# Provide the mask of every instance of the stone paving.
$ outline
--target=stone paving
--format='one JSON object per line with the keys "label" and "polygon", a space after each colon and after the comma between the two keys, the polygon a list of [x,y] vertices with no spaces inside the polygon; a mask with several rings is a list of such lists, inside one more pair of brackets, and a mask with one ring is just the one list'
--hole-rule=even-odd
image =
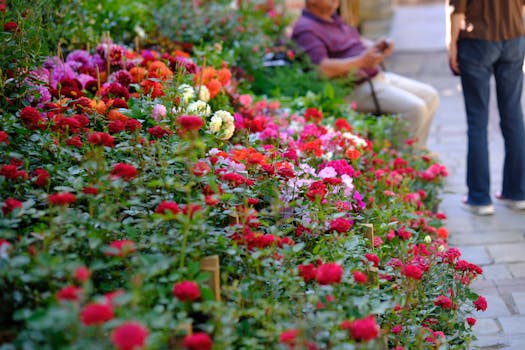
{"label": "stone paving", "polygon": [[[480,265],[484,271],[483,278],[474,282],[473,287],[476,292],[486,297],[489,306],[486,312],[476,313],[477,323],[474,327],[477,338],[471,349],[490,349],[525,350],[525,212],[516,212],[506,208],[495,200],[496,214],[490,217],[480,217],[470,214],[461,207],[461,200],[465,194],[466,126],[462,93],[459,78],[452,76],[449,71],[445,41],[445,7],[442,3],[407,6],[396,6],[390,34],[395,41],[397,50],[386,62],[387,69],[431,84],[437,88],[440,94],[441,102],[433,123],[428,148],[438,154],[450,172],[442,195],[443,199],[439,209],[448,216],[446,224],[450,234],[450,244],[459,248],[463,254],[462,258]],[[491,181],[493,194],[500,190],[503,155],[503,141],[499,128],[495,97],[492,93],[489,131],[491,166]]]}

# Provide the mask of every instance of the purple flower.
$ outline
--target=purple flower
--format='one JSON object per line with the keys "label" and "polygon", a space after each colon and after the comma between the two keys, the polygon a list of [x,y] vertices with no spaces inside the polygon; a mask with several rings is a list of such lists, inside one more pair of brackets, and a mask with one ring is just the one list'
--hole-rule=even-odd
{"label": "purple flower", "polygon": [[166,117],[167,111],[165,106],[161,104],[156,104],[153,108],[152,112],[152,116],[155,121],[158,122],[159,122]]}
{"label": "purple flower", "polygon": [[121,63],[125,53],[125,49],[122,46],[108,42],[106,43],[102,43],[98,45],[96,49],[96,53],[103,58],[109,59],[111,65],[116,65]]}
{"label": "purple flower", "polygon": [[276,124],[272,123],[268,123],[266,127],[262,132],[261,130],[260,136],[259,136],[261,140],[271,139],[275,139],[278,137],[279,133],[278,127]]}
{"label": "purple flower", "polygon": [[71,66],[67,63],[59,62],[60,63],[53,68],[51,68],[51,86],[56,89],[58,85],[59,81],[63,80],[64,79],[74,79],[75,77],[75,73]]}
{"label": "purple flower", "polygon": [[34,70],[31,71],[30,74],[32,81],[35,81],[41,83],[46,84],[49,82],[50,74],[49,70],[45,68],[41,67],[41,68]]}
{"label": "purple flower", "polygon": [[51,57],[47,57],[46,61],[43,63],[43,67],[47,69],[53,69],[61,63],[61,60],[56,56],[49,56]]}
{"label": "purple flower", "polygon": [[81,84],[82,85],[82,89],[84,89],[87,83],[91,81],[96,81],[96,79],[91,76],[87,74],[79,74],[76,78]]}
{"label": "purple flower", "polygon": [[103,57],[98,54],[96,54],[92,56],[93,62],[96,67],[98,66],[100,72],[105,71],[106,69],[106,65],[104,60]]}
{"label": "purple flower", "polygon": [[358,208],[363,209],[366,207],[366,203],[363,200],[363,198],[361,194],[357,191],[355,191],[353,197],[357,204]]}
{"label": "purple flower", "polygon": [[242,129],[246,127],[245,124],[244,118],[241,114],[236,112],[235,114],[234,112],[234,120],[235,128],[238,129]]}
{"label": "purple flower", "polygon": [[323,166],[328,167],[330,167],[334,168],[339,176],[346,174],[350,176],[351,177],[353,176],[355,172],[352,166],[344,159],[339,159],[337,160],[333,160],[328,162]]}
{"label": "purple flower", "polygon": [[141,55],[144,61],[154,61],[155,59],[155,57],[152,51],[148,50],[142,50]]}
{"label": "purple flower", "polygon": [[75,50],[68,54],[66,58],[66,62],[71,63],[71,66],[75,68],[75,70],[77,70],[81,68],[94,68],[94,64],[93,60],[91,56],[88,51],[82,50]]}
{"label": "purple flower", "polygon": [[128,88],[132,81],[132,77],[130,73],[126,70],[120,70],[111,74],[108,79],[109,82],[116,82],[127,88]]}

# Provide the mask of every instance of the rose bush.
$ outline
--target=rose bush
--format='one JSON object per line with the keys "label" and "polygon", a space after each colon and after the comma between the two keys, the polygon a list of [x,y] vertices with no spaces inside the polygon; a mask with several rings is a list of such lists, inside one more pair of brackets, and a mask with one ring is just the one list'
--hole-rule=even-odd
{"label": "rose bush", "polygon": [[[470,311],[487,309],[486,301],[468,288],[471,281],[482,273],[481,268],[462,259],[459,250],[448,247],[444,215],[436,211],[436,194],[447,170],[433,159],[410,148],[396,149],[367,138],[368,129],[360,127],[359,117],[350,111],[342,118],[323,115],[323,111],[302,101],[286,104],[237,93],[227,61],[219,66],[200,66],[183,52],[163,53],[145,50],[139,53],[107,40],[91,51],[72,51],[63,59],[51,56],[43,67],[31,73],[43,82],[30,88],[41,92],[18,111],[5,114],[1,120],[0,189],[2,212],[0,219],[0,269],[2,342],[6,348],[146,348],[229,349],[308,348],[312,349],[379,348],[463,349],[472,338]],[[217,301],[207,282],[211,273],[201,270],[201,258],[216,254],[221,260],[221,301]],[[183,330],[190,323],[193,329],[192,336]],[[364,224],[373,224],[373,233]]]}

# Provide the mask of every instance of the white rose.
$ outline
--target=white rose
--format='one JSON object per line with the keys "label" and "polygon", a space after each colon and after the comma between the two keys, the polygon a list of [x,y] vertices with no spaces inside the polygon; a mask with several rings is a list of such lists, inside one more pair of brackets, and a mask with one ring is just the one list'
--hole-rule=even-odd
{"label": "white rose", "polygon": [[204,101],[204,102],[208,102],[210,99],[210,94],[209,89],[204,85],[202,85],[198,87],[198,99]]}
{"label": "white rose", "polygon": [[234,118],[233,117],[229,112],[223,110],[219,110],[214,113],[214,116],[220,117],[224,123],[232,123],[234,122]]}
{"label": "white rose", "polygon": [[233,124],[228,124],[225,129],[223,137],[221,137],[222,140],[226,140],[230,139],[233,135],[235,130],[235,128]]}
{"label": "white rose", "polygon": [[202,117],[208,117],[211,113],[211,108],[206,102],[198,100],[200,101],[196,101],[189,104],[186,110],[187,114],[198,115]]}
{"label": "white rose", "polygon": [[220,129],[222,125],[222,119],[219,117],[214,115],[211,119],[211,121],[209,127],[211,132],[213,133],[217,133]]}
{"label": "white rose", "polygon": [[182,84],[178,87],[178,91],[180,92],[182,99],[181,103],[185,104],[189,103],[189,101],[193,99],[195,94],[193,87],[187,84]]}
{"label": "white rose", "polygon": [[358,147],[363,147],[367,146],[367,145],[366,141],[362,138],[358,136],[348,132],[343,133],[343,135],[344,137],[353,141],[357,148]]}

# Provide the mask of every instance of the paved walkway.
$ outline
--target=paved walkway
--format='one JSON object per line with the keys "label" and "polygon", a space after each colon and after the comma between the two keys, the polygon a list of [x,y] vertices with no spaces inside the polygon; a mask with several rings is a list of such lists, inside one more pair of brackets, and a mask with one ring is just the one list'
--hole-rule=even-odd
{"label": "paved walkway", "polygon": [[[450,244],[459,248],[463,254],[463,258],[483,267],[485,277],[474,282],[474,290],[487,298],[489,306],[486,312],[474,315],[479,320],[474,328],[478,339],[471,348],[488,350],[492,349],[525,350],[525,212],[515,212],[495,202],[496,214],[491,217],[479,217],[466,212],[461,206],[461,200],[465,193],[466,125],[463,101],[459,79],[449,73],[445,41],[445,6],[441,4],[397,6],[392,24],[390,36],[395,40],[397,50],[387,63],[387,69],[431,84],[439,90],[441,102],[434,121],[428,146],[431,151],[438,153],[449,171],[440,208],[448,217],[446,225],[450,233]],[[492,99],[489,131],[491,158],[492,192],[500,191],[503,154],[503,142],[499,128],[494,93]]]}

